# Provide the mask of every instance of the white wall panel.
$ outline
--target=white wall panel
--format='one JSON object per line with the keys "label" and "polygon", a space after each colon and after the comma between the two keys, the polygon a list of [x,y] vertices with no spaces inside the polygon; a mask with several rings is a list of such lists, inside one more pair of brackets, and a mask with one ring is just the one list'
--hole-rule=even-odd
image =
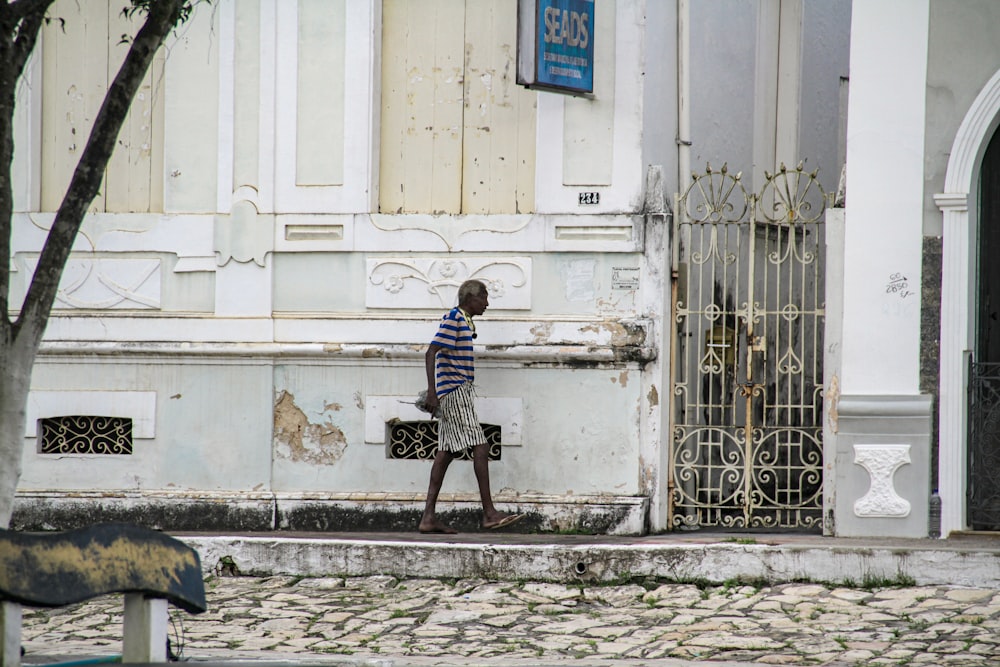
{"label": "white wall panel", "polygon": [[[51,7],[50,16],[59,18],[42,27],[42,83],[41,150],[42,157],[41,208],[48,211],[57,210],[88,140],[92,126],[108,88],[127,52],[128,44],[121,43],[120,35],[135,33],[140,22],[123,16],[118,7],[108,2],[77,3],[64,0]],[[142,212],[162,210],[163,52],[156,56],[139,89],[124,123],[106,171],[104,185],[90,206],[91,211]]]}
{"label": "white wall panel", "polygon": [[344,0],[299,0],[297,20],[298,32],[296,109],[295,182],[296,186],[327,186],[343,184],[345,155],[344,138],[345,102],[344,93],[346,73],[345,66],[346,17]]}
{"label": "white wall panel", "polygon": [[371,133],[377,119],[373,105],[377,89],[374,77],[377,21],[381,13],[378,3],[367,0],[300,1],[275,2],[274,143],[274,208],[286,213],[341,213],[370,211],[373,192],[373,139]]}

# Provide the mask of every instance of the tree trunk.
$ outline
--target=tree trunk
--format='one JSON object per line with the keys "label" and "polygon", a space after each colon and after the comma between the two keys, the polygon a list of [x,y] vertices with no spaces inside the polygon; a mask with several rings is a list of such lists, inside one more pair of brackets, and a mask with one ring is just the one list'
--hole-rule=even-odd
{"label": "tree trunk", "polygon": [[21,474],[25,427],[25,412],[36,345],[24,347],[25,338],[18,335],[21,327],[9,320],[10,259],[13,203],[12,183],[10,178],[14,149],[13,120],[17,86],[31,52],[34,48],[47,11],[53,0],[40,0],[32,3],[21,3],[16,12],[7,4],[0,6],[0,528],[8,528],[11,519],[17,484]]}
{"label": "tree trunk", "polygon": [[32,369],[67,260],[87,209],[97,193],[122,126],[137,91],[157,51],[170,31],[189,14],[192,0],[133,0],[132,6],[145,5],[146,19],[134,37],[121,68],[110,86],[96,118],[87,143],[48,235],[17,321],[10,323],[7,307],[10,259],[9,255],[12,214],[10,175],[12,164],[12,133],[13,101],[17,83],[51,0],[21,0],[15,7],[0,0],[0,238],[0,250],[6,249],[6,257],[0,257],[0,352],[0,515],[0,529],[9,526],[22,465],[26,406]]}
{"label": "tree trunk", "polygon": [[21,474],[23,445],[25,432],[26,405],[29,391],[34,354],[22,349],[16,344],[6,345],[0,358],[0,460],[4,461],[0,467],[0,527],[8,528],[12,515],[16,488]]}

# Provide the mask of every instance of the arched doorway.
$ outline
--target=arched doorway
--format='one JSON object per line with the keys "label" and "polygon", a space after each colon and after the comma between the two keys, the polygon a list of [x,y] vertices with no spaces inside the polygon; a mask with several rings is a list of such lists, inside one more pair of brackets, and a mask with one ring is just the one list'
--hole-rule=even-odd
{"label": "arched doorway", "polygon": [[943,215],[942,278],[940,333],[938,460],[938,483],[941,500],[941,534],[946,537],[951,531],[968,529],[967,501],[969,460],[969,425],[968,404],[970,359],[977,345],[977,318],[978,290],[976,266],[979,254],[978,235],[980,175],[986,151],[1000,124],[1000,70],[992,76],[971,105],[956,134],[949,156],[943,191],[933,197]]}
{"label": "arched doorway", "polygon": [[978,234],[976,346],[970,367],[967,494],[966,522],[974,530],[1000,530],[1000,478],[995,474],[1000,467],[1000,131],[995,131],[985,151],[980,171],[978,201]]}

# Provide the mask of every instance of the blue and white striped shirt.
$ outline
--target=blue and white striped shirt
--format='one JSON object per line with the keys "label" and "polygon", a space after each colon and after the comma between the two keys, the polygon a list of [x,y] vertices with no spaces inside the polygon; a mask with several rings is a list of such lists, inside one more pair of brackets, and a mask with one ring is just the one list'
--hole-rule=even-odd
{"label": "blue and white striped shirt", "polygon": [[444,348],[437,353],[435,368],[436,393],[440,399],[466,382],[474,382],[473,331],[463,311],[456,307],[443,316],[437,332],[431,343]]}

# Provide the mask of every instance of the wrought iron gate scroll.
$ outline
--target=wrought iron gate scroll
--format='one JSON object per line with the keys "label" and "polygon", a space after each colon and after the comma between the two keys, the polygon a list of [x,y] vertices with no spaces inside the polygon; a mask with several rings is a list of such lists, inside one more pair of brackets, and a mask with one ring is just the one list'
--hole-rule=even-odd
{"label": "wrought iron gate scroll", "polygon": [[674,219],[674,288],[672,366],[671,527],[711,527],[736,530],[767,529],[819,530],[822,516],[822,361],[824,306],[824,217],[827,198],[814,173],[782,167],[755,193],[747,192],[740,175],[707,167],[678,198]]}
{"label": "wrought iron gate scroll", "polygon": [[970,360],[969,371],[967,494],[967,523],[973,530],[994,531],[1000,530],[1000,480],[996,473],[1000,465],[1000,362],[974,362]]}

